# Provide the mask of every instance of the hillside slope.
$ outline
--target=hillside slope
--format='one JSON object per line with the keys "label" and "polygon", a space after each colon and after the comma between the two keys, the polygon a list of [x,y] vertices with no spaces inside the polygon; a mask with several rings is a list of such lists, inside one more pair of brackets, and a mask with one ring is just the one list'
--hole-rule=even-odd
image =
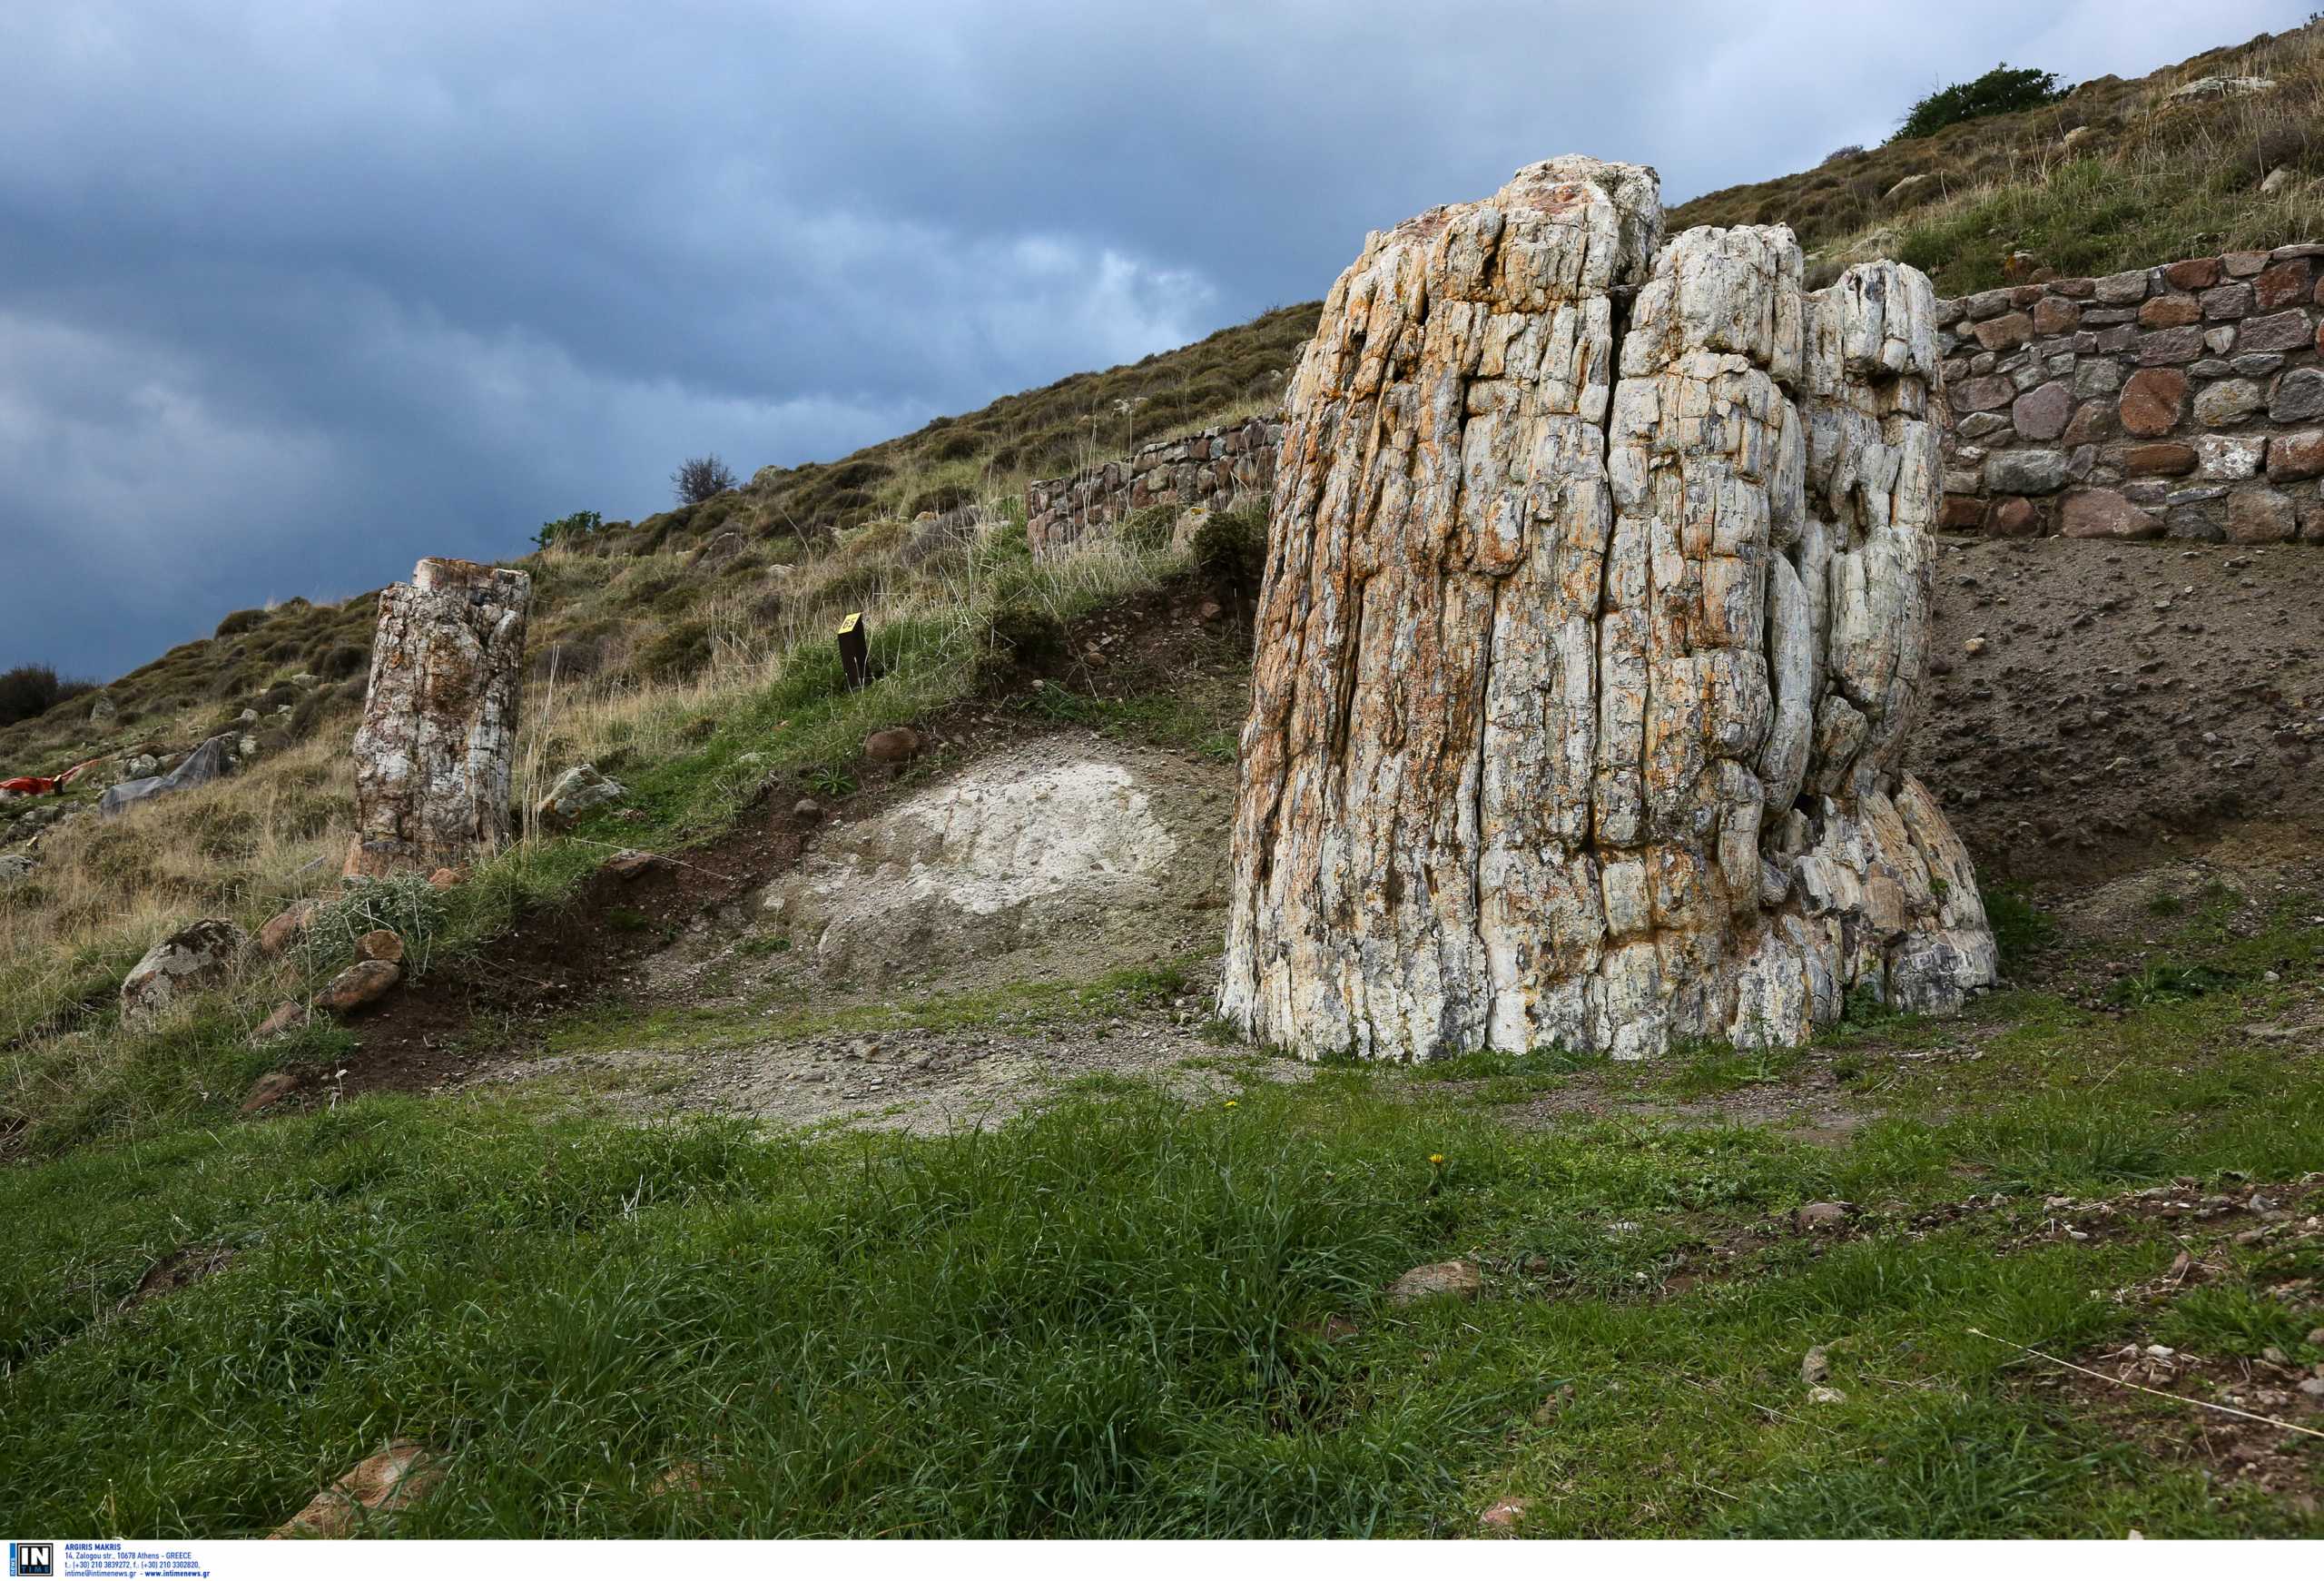
{"label": "hillside slope", "polygon": [[[2207,51],[2136,80],[2102,76],[2076,85],[2063,101],[2039,109],[1971,120],[1925,137],[1835,153],[1813,170],[1708,193],[1669,211],[1667,226],[1788,223],[1827,279],[1849,262],[1890,255],[1929,272],[1945,295],[1958,295],[2048,270],[2059,275],[2095,275],[2212,251],[2272,247],[2324,232],[2324,24]],[[2206,79],[2259,79],[2271,85],[2259,93],[2181,92]]]}
{"label": "hillside slope", "polygon": [[[1029,479],[1060,475],[1151,439],[1273,409],[1285,374],[1314,324],[1317,302],[1282,307],[1183,347],[1102,371],[1078,373],[826,462],[761,469],[745,487],[632,524],[614,522],[565,561],[533,555],[507,563],[537,568],[534,647],[558,663],[564,678],[668,679],[703,668],[719,637],[700,617],[712,589],[661,563],[624,566],[733,531],[753,541],[747,554],[722,558],[716,568],[727,603],[760,614],[789,565],[831,554],[842,535],[876,520],[900,521],[978,501],[1004,511]],[[276,750],[307,737],[323,716],[359,703],[371,636],[373,594],[328,605],[300,599],[225,617],[213,637],[184,643],[104,687],[0,730],[0,775],[52,774],[93,757],[181,751],[257,709],[260,744]],[[841,557],[853,566],[895,546],[885,539]],[[34,809],[0,804],[0,845],[10,820]],[[837,602],[877,591],[861,585],[837,589]]]}

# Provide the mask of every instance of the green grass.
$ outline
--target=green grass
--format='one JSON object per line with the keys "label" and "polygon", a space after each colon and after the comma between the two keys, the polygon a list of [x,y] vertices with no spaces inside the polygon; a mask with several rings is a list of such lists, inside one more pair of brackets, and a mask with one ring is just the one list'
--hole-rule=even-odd
{"label": "green grass", "polygon": [[2255,180],[2235,167],[2208,171],[2174,164],[2128,167],[2111,160],[2089,158],[2063,162],[2045,173],[1998,187],[1987,195],[1905,229],[1896,250],[1900,260],[1931,273],[1944,292],[1955,296],[2011,282],[2005,262],[2012,252],[2027,251],[2062,276],[2090,276],[2226,248],[2271,246],[2289,239],[2314,218],[2313,201],[2296,202],[2291,210],[2254,194]]}
{"label": "green grass", "polygon": [[1195,753],[1214,763],[1233,764],[1237,760],[1239,726],[1248,701],[1247,676],[1239,673],[1193,687],[1120,697],[1104,697],[1055,684],[1010,697],[1009,707],[1020,715],[1047,723],[1082,726],[1109,738],[1148,742]]}
{"label": "green grass", "polygon": [[[2324,1088],[2313,1058],[2243,1042],[2239,1028],[2297,988],[2251,983],[2109,1018],[2028,994],[1984,1007],[1978,1059],[1881,1065],[1880,1118],[1840,1148],[1814,1148],[1762,1127],[1575,1117],[1550,1130],[1511,1130],[1438,1070],[1330,1066],[1295,1086],[1248,1071],[1234,1102],[1183,1105],[1120,1078],[1075,1086],[1047,1109],[986,1133],[783,1138],[702,1118],[637,1127],[538,1101],[373,1099],[268,1123],[180,1130],[0,1171],[0,1483],[33,1525],[226,1536],[261,1532],[389,1435],[419,1437],[448,1456],[448,1481],[398,1528],[413,1535],[1428,1536],[1463,1533],[1497,1497],[1532,1499],[1531,1535],[1970,1536],[2318,1534],[2313,1517],[2205,1482],[2022,1382],[2033,1363],[1974,1329],[2066,1356],[2135,1335],[2221,1357],[2301,1349],[2319,1311],[2271,1290],[2316,1252],[2236,1249],[2233,1270],[2152,1315],[2103,1295],[2162,1272],[2179,1248],[2163,1230],[1998,1252],[1999,1209],[1925,1238],[1893,1230],[1839,1243],[1748,1233],[1804,1201],[1835,1197],[1900,1210],[2000,1191],[2020,1204],[2172,1180],[2284,1180],[2324,1166]],[[1183,984],[1169,973],[874,1009],[918,1025],[1149,1004]],[[1484,1301],[1396,1309],[1381,1291],[1403,1268],[1452,1255],[1487,1270]],[[209,1245],[233,1251],[222,1272],[123,1313],[114,1309],[160,1256]],[[1707,1052],[1655,1078],[1710,1095],[1756,1078]],[[1547,1082],[1603,1074],[1541,1054],[1459,1074]],[[1839,1403],[1809,1402],[1797,1368],[1807,1344],[1829,1345]],[[2314,934],[2259,934],[2216,948],[2297,953]],[[699,1497],[652,1490],[678,1464],[700,1468]],[[2167,1439],[2191,1408],[2141,1401]]]}

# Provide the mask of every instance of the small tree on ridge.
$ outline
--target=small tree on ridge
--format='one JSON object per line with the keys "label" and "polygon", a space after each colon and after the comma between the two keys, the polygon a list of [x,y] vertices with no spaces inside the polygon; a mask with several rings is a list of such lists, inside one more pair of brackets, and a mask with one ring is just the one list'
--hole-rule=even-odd
{"label": "small tree on ridge", "polygon": [[736,486],[736,475],[714,454],[685,459],[672,476],[671,480],[676,499],[681,505],[697,504]]}

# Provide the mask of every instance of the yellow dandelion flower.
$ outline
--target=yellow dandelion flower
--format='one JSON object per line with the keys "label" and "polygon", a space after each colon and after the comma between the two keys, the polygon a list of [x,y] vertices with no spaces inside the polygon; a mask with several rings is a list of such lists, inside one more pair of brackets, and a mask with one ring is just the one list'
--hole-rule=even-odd
{"label": "yellow dandelion flower", "polygon": [[1237,1106],[1237,1101],[1232,1100],[1225,1101],[1224,1107],[1229,1110]]}
{"label": "yellow dandelion flower", "polygon": [[1433,1165],[1441,1165],[1445,1161],[1444,1155],[1438,1153],[1431,1153],[1428,1161]]}

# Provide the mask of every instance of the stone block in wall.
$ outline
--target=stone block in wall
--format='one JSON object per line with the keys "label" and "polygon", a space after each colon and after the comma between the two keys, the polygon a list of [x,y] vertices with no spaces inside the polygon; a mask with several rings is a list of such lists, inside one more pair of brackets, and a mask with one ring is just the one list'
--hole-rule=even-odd
{"label": "stone block in wall", "polygon": [[2111,305],[2139,302],[2148,294],[2151,272],[2143,268],[2096,279],[2093,282],[2093,295],[2098,301]]}
{"label": "stone block in wall", "polygon": [[2182,475],[2194,469],[2198,461],[2197,450],[2189,445],[2172,442],[2157,442],[2130,446],[2121,453],[2121,464],[2132,476],[2163,476]]}
{"label": "stone block in wall", "polygon": [[2240,252],[2222,254],[2220,261],[2223,272],[2230,277],[2241,279],[2256,276],[2265,269],[2270,261],[2270,255],[2265,252]]}
{"label": "stone block in wall", "polygon": [[2301,302],[2310,295],[2312,271],[2309,260],[2303,257],[2287,260],[2274,264],[2253,279],[2251,286],[2255,304],[2260,311],[2271,311]]}
{"label": "stone block in wall", "polygon": [[2076,409],[2062,437],[2062,442],[2068,447],[2082,447],[2115,437],[2119,425],[2113,402],[2101,399],[2083,402]]}
{"label": "stone block in wall", "polygon": [[2051,380],[2030,390],[2017,399],[2012,408],[2012,424],[2019,437],[2032,440],[2053,440],[2063,433],[2073,410],[2070,386],[2063,380]]}
{"label": "stone block in wall", "polygon": [[2073,390],[2077,397],[2109,396],[2120,389],[2122,375],[2120,367],[2112,361],[2093,356],[2082,358],[2077,362],[2073,376]]}
{"label": "stone block in wall", "polygon": [[2044,336],[2054,336],[2071,333],[2080,327],[2082,311],[2079,305],[2066,299],[2045,294],[2031,310],[2031,319],[2035,333]]}
{"label": "stone block in wall", "polygon": [[2275,435],[2268,442],[2266,471],[2270,481],[2302,479],[2324,475],[2324,430],[2312,430]]}
{"label": "stone block in wall", "polygon": [[2225,435],[2203,435],[2194,442],[2199,462],[2195,473],[2202,479],[2217,480],[2239,480],[2255,478],[2260,470],[2268,442],[2265,436]]}
{"label": "stone block in wall", "polygon": [[2093,489],[2075,491],[2065,498],[2061,513],[2062,535],[2072,538],[2134,539],[2160,537],[2163,524],[2112,489]]}
{"label": "stone block in wall", "polygon": [[2271,391],[2268,409],[2270,420],[2278,422],[2301,421],[2324,416],[2324,369],[2306,368],[2289,371],[2278,379]]}
{"label": "stone block in wall", "polygon": [[2251,287],[2245,282],[2234,282],[2219,285],[2204,291],[2199,299],[2204,318],[2214,321],[2242,319],[2251,311],[2253,300]]}
{"label": "stone block in wall", "polygon": [[2149,368],[2139,370],[2125,382],[2117,410],[2125,431],[2142,437],[2157,437],[2169,433],[2182,417],[2187,387],[2186,374],[2174,370]]}
{"label": "stone block in wall", "polygon": [[1974,333],[1980,346],[1987,351],[1997,352],[2024,344],[2034,333],[2033,321],[2028,314],[2014,311],[1976,324]]}
{"label": "stone block in wall", "polygon": [[2187,502],[2168,507],[2163,514],[2167,537],[2176,539],[2214,543],[2225,541],[2224,508],[2221,501]]}
{"label": "stone block in wall", "polygon": [[2181,261],[2165,266],[2162,271],[2163,278],[2171,288],[2181,291],[2199,291],[2215,284],[2220,278],[2220,263],[2216,256]]}
{"label": "stone block in wall", "polygon": [[2142,366],[2172,365],[2192,361],[2204,349],[2201,331],[2191,326],[2147,332],[2140,336],[2137,344],[2137,360]]}
{"label": "stone block in wall", "polygon": [[2144,329],[2164,329],[2193,324],[2204,316],[2201,303],[2191,294],[2174,293],[2153,297],[2145,301],[2140,310],[2137,321]]}
{"label": "stone block in wall", "polygon": [[2229,498],[2225,532],[2230,541],[2251,544],[2276,543],[2291,539],[2298,530],[2297,507],[2290,496],[2263,485],[2237,489]]}
{"label": "stone block in wall", "polygon": [[2053,493],[2066,485],[2068,457],[2052,448],[2000,451],[1987,458],[1984,466],[1985,487],[1990,493],[2026,495]]}
{"label": "stone block in wall", "polygon": [[2017,538],[2036,536],[2042,533],[2045,525],[2045,518],[2041,506],[2033,499],[2019,496],[2009,496],[1994,500],[1989,517],[1990,530],[1996,536]]}
{"label": "stone block in wall", "polygon": [[2243,421],[2260,410],[2266,402],[2260,386],[2250,380],[2229,379],[2206,386],[2194,397],[2193,412],[2197,420],[2207,428],[2221,428]]}
{"label": "stone block in wall", "polygon": [[2017,393],[2015,386],[2005,377],[1990,375],[1964,380],[1953,387],[1949,393],[1949,400],[1955,410],[1960,413],[1986,412],[2011,404]]}
{"label": "stone block in wall", "polygon": [[2287,351],[2308,347],[2315,329],[2305,309],[2294,310],[2246,320],[2241,326],[2238,344],[2246,351]]}
{"label": "stone block in wall", "polygon": [[1984,500],[1971,494],[1947,494],[1941,502],[1938,523],[1945,529],[1960,531],[1975,530],[1983,525],[1987,508]]}

